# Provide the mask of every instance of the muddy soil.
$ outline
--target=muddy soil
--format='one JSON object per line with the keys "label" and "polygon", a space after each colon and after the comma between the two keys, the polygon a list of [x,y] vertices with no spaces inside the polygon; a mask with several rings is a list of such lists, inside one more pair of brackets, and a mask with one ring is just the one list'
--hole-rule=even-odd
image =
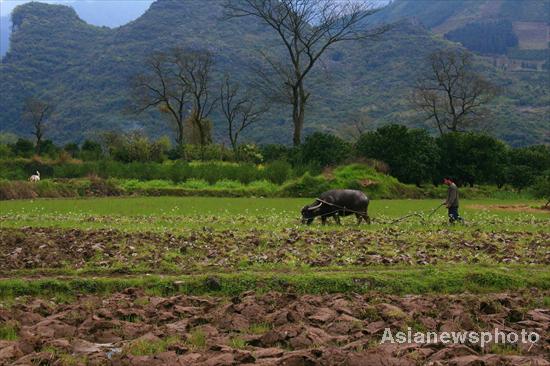
{"label": "muddy soil", "polygon": [[[483,295],[457,295],[393,296],[378,294],[336,294],[321,296],[304,295],[300,296],[290,293],[244,294],[233,298],[184,296],[164,297],[149,296],[139,290],[130,289],[107,297],[81,297],[73,304],[57,304],[41,299],[26,299],[0,308],[0,322],[15,329],[18,340],[0,341],[0,365],[209,365],[213,366],[234,365],[460,365],[549,365],[550,347],[550,310],[546,302],[550,293],[535,290],[518,293]],[[474,331],[499,329],[505,332],[536,332],[541,336],[538,343],[505,346],[466,344],[454,345],[435,343],[427,345],[379,343],[387,326],[394,332],[410,328],[414,331]]]}
{"label": "muddy soil", "polygon": [[312,266],[349,265],[371,265],[461,263],[489,263],[550,264],[550,232],[462,232],[442,230],[418,233],[404,230],[386,229],[374,232],[351,229],[337,233],[287,229],[277,232],[219,230],[197,230],[184,235],[164,234],[145,232],[130,233],[109,229],[91,230],[49,228],[28,228],[14,229],[2,228],[0,232],[0,273],[7,274],[9,270],[58,268],[77,269],[112,269],[123,270],[126,264],[148,270],[187,272],[206,267],[221,267],[227,269],[236,269],[248,264],[298,262]]}

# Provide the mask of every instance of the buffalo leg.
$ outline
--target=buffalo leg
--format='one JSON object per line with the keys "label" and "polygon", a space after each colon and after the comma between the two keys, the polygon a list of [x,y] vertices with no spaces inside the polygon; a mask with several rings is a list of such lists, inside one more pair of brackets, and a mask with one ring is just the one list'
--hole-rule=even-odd
{"label": "buffalo leg", "polygon": [[364,218],[364,219],[367,224],[371,224],[371,220],[369,215],[367,214],[365,214],[363,218]]}
{"label": "buffalo leg", "polygon": [[363,218],[363,216],[358,214],[356,214],[357,221],[357,225],[360,225]]}
{"label": "buffalo leg", "polygon": [[335,221],[338,225],[342,225],[341,224],[340,218],[338,214],[337,213],[334,217]]}
{"label": "buffalo leg", "polygon": [[323,216],[321,219],[322,223],[322,225],[326,225],[327,218],[325,217],[327,216]]}

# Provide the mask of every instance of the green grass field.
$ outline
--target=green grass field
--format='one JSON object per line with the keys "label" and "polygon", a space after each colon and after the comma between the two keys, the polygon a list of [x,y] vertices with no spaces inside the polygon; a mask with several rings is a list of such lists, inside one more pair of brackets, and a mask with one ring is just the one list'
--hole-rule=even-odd
{"label": "green grass field", "polygon": [[[537,208],[543,203],[534,201],[463,200],[461,213],[466,219],[466,225],[448,226],[444,207],[428,217],[431,210],[440,204],[440,200],[374,200],[368,213],[375,219],[374,224],[355,226],[355,217],[344,218],[342,227],[332,223],[323,227],[318,220],[310,227],[299,224],[300,208],[313,199],[267,199],[188,197],[136,197],[132,198],[46,199],[0,202],[0,268],[0,297],[27,295],[73,296],[78,293],[114,291],[131,286],[145,287],[150,291],[196,293],[215,292],[229,294],[250,289],[263,290],[291,288],[302,293],[382,291],[392,293],[455,292],[486,292],[533,287],[550,289],[550,214]],[[215,290],[204,286],[206,276],[218,276],[224,285]],[[393,220],[415,212],[421,214],[391,225]]]}
{"label": "green grass field", "polygon": [[[134,231],[162,231],[167,230],[182,231],[210,226],[215,229],[279,229],[297,226],[303,228],[299,221],[301,207],[314,201],[312,199],[292,198],[226,198],[204,197],[137,197],[133,198],[57,199],[4,201],[0,202],[1,227],[44,226],[84,228],[113,228]],[[494,206],[523,205],[527,207],[540,207],[543,202],[531,201],[489,200],[462,200],[461,214],[467,221],[466,227],[457,227],[458,230],[467,230],[490,229],[507,231],[520,230],[549,230],[550,214],[541,210],[521,211],[494,209]],[[373,225],[360,227],[367,230],[375,230],[393,220],[411,213],[418,212],[427,215],[442,202],[438,200],[374,200],[369,207],[369,213],[375,220]],[[399,226],[420,229],[440,227],[446,223],[446,213],[444,208],[440,208],[427,223],[420,223],[419,217],[415,217],[399,222]],[[355,217],[344,218],[344,228],[354,224]],[[334,224],[326,230],[339,229]],[[320,226],[317,220],[315,227]]]}

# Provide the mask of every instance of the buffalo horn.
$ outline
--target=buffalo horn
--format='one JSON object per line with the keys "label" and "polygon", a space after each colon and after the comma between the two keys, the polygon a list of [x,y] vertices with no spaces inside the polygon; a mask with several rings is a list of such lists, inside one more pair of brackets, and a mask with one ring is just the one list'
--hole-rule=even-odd
{"label": "buffalo horn", "polygon": [[320,206],[321,208],[322,202],[318,203],[320,204],[307,208],[310,210],[314,210],[319,208]]}

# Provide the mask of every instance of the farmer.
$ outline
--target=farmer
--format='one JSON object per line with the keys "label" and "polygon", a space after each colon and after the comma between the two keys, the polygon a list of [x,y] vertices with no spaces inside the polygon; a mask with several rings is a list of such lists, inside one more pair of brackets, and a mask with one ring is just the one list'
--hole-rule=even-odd
{"label": "farmer", "polygon": [[463,222],[463,220],[460,216],[458,212],[459,204],[459,198],[458,189],[457,185],[453,182],[451,178],[445,176],[443,183],[448,186],[447,198],[443,203],[448,209],[449,223],[453,224],[457,221]]}

